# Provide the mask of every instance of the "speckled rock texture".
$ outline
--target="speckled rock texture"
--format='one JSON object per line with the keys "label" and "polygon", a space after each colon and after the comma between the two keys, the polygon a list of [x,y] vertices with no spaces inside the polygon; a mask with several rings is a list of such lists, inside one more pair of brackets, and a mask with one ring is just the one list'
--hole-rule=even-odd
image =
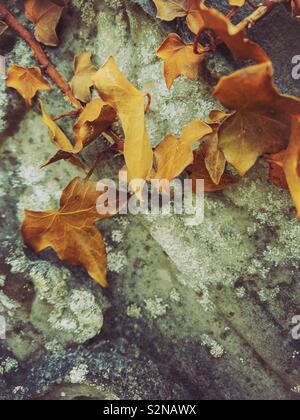
{"label": "speckled rock texture", "polygon": [[[56,208],[61,191],[72,178],[81,174],[64,161],[43,170],[37,169],[56,149],[51,143],[36,106],[27,111],[17,93],[7,89],[1,79],[0,92],[0,315],[6,318],[7,338],[0,341],[0,399],[7,399],[247,399],[299,399],[300,377],[299,367],[300,343],[291,337],[292,318],[300,312],[299,264],[300,246],[300,223],[296,220],[289,194],[269,184],[265,165],[258,166],[237,186],[220,193],[205,195],[205,221],[202,225],[181,216],[138,216],[118,217],[99,223],[108,247],[110,288],[102,291],[83,270],[61,263],[50,249],[37,255],[23,245],[19,231],[24,209],[41,210]],[[92,51],[97,65],[102,65],[109,55],[113,55],[128,78],[137,86],[152,95],[151,109],[146,119],[153,146],[158,144],[166,133],[178,135],[184,125],[196,118],[205,118],[217,105],[210,92],[219,77],[235,68],[236,64],[223,49],[208,58],[197,82],[179,78],[170,91],[166,88],[162,73],[162,65],[154,53],[169,32],[176,31],[185,37],[190,37],[182,19],[168,25],[155,18],[155,9],[151,0],[73,0],[59,27],[61,43],[58,49],[47,48],[47,53],[67,79],[71,79],[73,55],[86,50]],[[262,44],[274,62],[277,83],[283,92],[300,96],[300,82],[291,78],[291,58],[299,53],[300,23],[290,17],[284,8],[279,7],[250,31],[250,36]],[[35,60],[28,46],[9,30],[0,40],[0,53],[6,57],[7,64],[36,65]],[[55,116],[69,109],[57,87],[53,86],[52,92],[40,94],[48,111]],[[120,158],[101,166],[96,175],[100,178],[113,176],[123,162]],[[7,0],[7,4],[26,26],[31,27],[22,17],[22,1]],[[85,159],[92,163],[101,145],[101,141],[85,151]],[[211,2],[225,8],[226,1]]]}

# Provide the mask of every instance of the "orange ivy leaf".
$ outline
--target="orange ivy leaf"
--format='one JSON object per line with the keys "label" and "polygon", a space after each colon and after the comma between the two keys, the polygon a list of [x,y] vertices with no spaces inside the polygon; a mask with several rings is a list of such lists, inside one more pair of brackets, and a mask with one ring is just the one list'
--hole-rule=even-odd
{"label": "orange ivy leaf", "polygon": [[194,162],[192,166],[187,170],[191,173],[190,178],[193,182],[193,188],[196,192],[196,184],[197,180],[204,179],[204,192],[212,192],[224,190],[226,188],[234,185],[238,182],[238,178],[226,173],[223,173],[218,184],[215,183],[211,178],[206,166],[205,161],[205,156],[201,150],[194,153]]}
{"label": "orange ivy leaf", "polygon": [[272,63],[268,62],[245,68],[222,78],[215,89],[214,93],[222,105],[235,112],[223,121],[219,130],[219,145],[229,163],[233,165],[242,176],[254,165],[258,157],[266,153],[271,154],[276,153],[286,148],[289,140],[291,124],[291,115],[300,115],[300,100],[296,98],[279,94],[272,81],[273,70]]}
{"label": "orange ivy leaf", "polygon": [[96,206],[96,202],[100,195],[96,190],[96,183],[89,181],[84,181],[79,178],[75,178],[66,188],[62,194],[59,211],[36,212],[25,210],[25,219],[22,226],[22,233],[25,244],[32,248],[36,252],[40,252],[50,247],[54,249],[60,259],[74,265],[79,265],[83,266],[92,278],[103,287],[107,286],[106,273],[107,260],[105,246],[102,236],[95,224],[98,221],[111,215],[100,216],[97,211]]}
{"label": "orange ivy leaf", "polygon": [[167,21],[171,21],[179,17],[186,17],[188,26],[193,33],[197,34],[203,26],[203,22],[201,14],[200,5],[203,0],[153,0],[156,6],[157,10],[157,17],[163,20]]}
{"label": "orange ivy leaf", "polygon": [[138,179],[147,179],[153,164],[153,153],[145,123],[145,97],[147,94],[141,92],[128,81],[118,67],[114,59],[111,56],[106,63],[96,74],[94,78],[95,85],[102,99],[115,110],[122,124],[125,135],[124,152],[125,160],[128,171],[129,180]]}
{"label": "orange ivy leaf", "polygon": [[201,8],[201,15],[204,23],[204,27],[214,31],[219,38],[226,44],[231,51],[234,57],[238,60],[243,60],[252,59],[258,63],[268,61],[268,56],[260,46],[246,37],[245,30],[231,23],[231,21],[219,11],[213,8],[208,8],[202,5]]}
{"label": "orange ivy leaf", "polygon": [[176,33],[171,33],[158,50],[157,55],[160,58],[164,61],[164,74],[166,82],[168,88],[171,88],[174,80],[180,76],[185,76],[191,80],[196,80],[199,72],[199,67],[205,55],[196,54],[194,53],[193,44],[186,45]]}
{"label": "orange ivy leaf", "polygon": [[193,161],[193,144],[197,141],[202,139],[213,131],[210,126],[200,120],[195,120],[184,129],[179,139],[171,135],[167,135],[163,141],[158,146],[155,151],[156,171],[154,178],[163,180],[165,179],[170,181],[182,173]]}
{"label": "orange ivy leaf", "polygon": [[56,28],[61,17],[64,7],[68,2],[68,0],[63,0],[59,2],[54,2],[50,0],[25,0],[25,14],[28,20],[29,20],[35,24],[35,36],[38,41],[46,45],[51,46],[57,46],[59,42],[56,32]]}
{"label": "orange ivy leaf", "polygon": [[51,88],[48,82],[42,75],[41,70],[37,67],[33,67],[27,68],[16,65],[13,65],[9,70],[7,79],[6,84],[8,87],[16,89],[19,93],[24,99],[27,107],[32,105],[32,100],[38,91],[43,90],[47,90],[51,89]]}
{"label": "orange ivy leaf", "polygon": [[93,54],[89,52],[85,52],[80,54],[75,57],[74,62],[74,76],[71,82],[71,88],[74,95],[79,100],[84,103],[90,102],[91,98],[91,88],[93,85],[93,78],[97,71],[96,67],[93,64],[91,59]]}
{"label": "orange ivy leaf", "polygon": [[287,184],[295,204],[297,211],[297,217],[300,218],[300,118],[293,118],[292,125],[290,140],[287,150],[281,152],[276,155],[271,156],[269,161],[273,162],[281,168],[284,172]]}

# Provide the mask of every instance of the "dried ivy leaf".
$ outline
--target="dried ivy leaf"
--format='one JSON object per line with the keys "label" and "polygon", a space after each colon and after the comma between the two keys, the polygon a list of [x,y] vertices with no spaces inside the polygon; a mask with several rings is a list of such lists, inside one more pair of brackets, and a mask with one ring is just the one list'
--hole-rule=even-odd
{"label": "dried ivy leaf", "polygon": [[40,252],[49,247],[53,248],[60,259],[74,265],[79,265],[83,266],[92,278],[103,287],[107,286],[106,273],[107,260],[105,246],[102,236],[95,224],[98,221],[111,215],[100,216],[97,211],[96,206],[96,202],[100,195],[96,190],[96,183],[89,181],[84,181],[79,178],[75,178],[66,188],[62,194],[59,211],[36,212],[25,210],[25,219],[22,226],[22,233],[25,244],[32,248],[36,252]]}
{"label": "dried ivy leaf", "polygon": [[284,151],[265,159],[269,165],[269,181],[278,187],[284,189],[289,189],[284,171],[282,166],[282,154]]}
{"label": "dried ivy leaf", "polygon": [[201,15],[204,22],[204,27],[214,31],[219,38],[226,44],[231,51],[234,57],[238,60],[246,60],[251,59],[259,63],[269,61],[268,56],[260,46],[254,42],[246,38],[245,30],[233,25],[229,19],[217,10],[213,8],[207,8],[202,5],[201,8]]}
{"label": "dried ivy leaf", "polygon": [[173,33],[167,36],[167,38],[158,50],[157,55],[160,58],[164,61],[164,74],[167,86],[170,89],[175,79],[181,76],[185,76],[191,80],[196,80],[199,72],[199,67],[205,55],[195,54],[194,51],[193,44],[186,45],[177,34]]}
{"label": "dried ivy leaf", "polygon": [[38,91],[43,90],[47,90],[51,89],[51,88],[48,82],[42,75],[41,70],[37,67],[33,67],[27,68],[16,65],[13,65],[9,70],[7,79],[6,84],[8,87],[16,89],[20,95],[24,98],[27,107],[32,105],[32,100]]}
{"label": "dried ivy leaf", "polygon": [[144,102],[146,94],[141,92],[128,81],[118,67],[114,59],[111,56],[106,63],[96,74],[94,79],[95,85],[101,98],[115,110],[122,124],[125,135],[124,152],[125,160],[128,171],[129,180],[138,179],[147,179],[152,168],[153,160],[153,154],[145,123],[145,117]]}
{"label": "dried ivy leaf", "polygon": [[81,113],[73,128],[74,133],[76,140],[76,144],[80,144],[84,147],[89,144],[98,137],[106,130],[116,121],[117,117],[115,110],[109,105],[99,98],[92,101],[87,105]]}
{"label": "dried ivy leaf", "polygon": [[203,21],[200,8],[200,4],[204,1],[202,0],[153,0],[156,6],[157,10],[157,17],[163,20],[167,21],[171,21],[179,17],[186,17],[188,26],[193,33],[197,34],[203,26]]}
{"label": "dried ivy leaf", "polygon": [[81,150],[82,147],[79,143],[74,149],[74,147],[70,141],[59,126],[54,122],[46,111],[44,106],[42,102],[40,100],[40,106],[42,113],[43,122],[47,125],[49,129],[49,133],[52,141],[58,148],[58,149],[62,151],[71,153],[75,153]]}
{"label": "dried ivy leaf", "polygon": [[80,158],[80,157],[75,154],[72,153],[59,150],[55,155],[51,157],[39,167],[42,169],[50,165],[60,161],[63,160],[67,161],[81,170],[86,173],[86,171],[84,166]]}
{"label": "dried ivy leaf", "polygon": [[35,36],[37,40],[45,45],[50,46],[56,46],[60,43],[56,33],[56,28],[58,24],[62,14],[64,7],[68,2],[68,0],[64,0],[63,5],[58,5],[57,3],[50,0],[25,0],[25,14],[28,20],[29,20],[35,24]]}
{"label": "dried ivy leaf", "polygon": [[156,171],[154,178],[164,180],[172,180],[183,172],[193,161],[193,144],[212,132],[211,127],[201,120],[195,120],[184,129],[179,139],[171,135],[167,135],[163,141],[158,146],[155,151]]}
{"label": "dried ivy leaf", "polygon": [[201,150],[194,153],[194,162],[192,166],[187,170],[191,173],[190,178],[193,182],[193,190],[196,191],[196,184],[197,180],[204,179],[204,192],[211,192],[220,191],[226,188],[234,185],[238,182],[238,178],[226,173],[223,173],[221,178],[218,184],[217,184],[212,180],[208,171],[205,164],[205,156]]}
{"label": "dried ivy leaf", "polygon": [[8,28],[8,27],[6,23],[4,21],[0,20],[0,37]]}
{"label": "dried ivy leaf", "polygon": [[271,154],[276,153],[287,147],[290,133],[292,115],[300,115],[300,100],[296,98],[279,94],[272,81],[273,73],[272,63],[268,62],[245,68],[221,79],[216,88],[214,94],[225,107],[235,112],[223,121],[219,130],[219,145],[229,163],[233,165],[242,176],[254,165],[258,157],[266,153]]}
{"label": "dried ivy leaf", "polygon": [[245,5],[246,0],[229,0],[229,4],[234,7],[241,7]]}
{"label": "dried ivy leaf", "polygon": [[84,103],[90,102],[91,98],[91,88],[93,85],[93,78],[97,71],[96,67],[93,64],[91,59],[93,54],[90,52],[86,52],[80,54],[75,57],[74,62],[74,76],[70,84],[73,93],[75,97]]}
{"label": "dried ivy leaf", "polygon": [[218,128],[214,126],[213,132],[209,137],[203,144],[203,152],[205,164],[208,172],[213,182],[217,185],[219,184],[226,167],[226,159],[224,153],[219,148],[219,143]]}
{"label": "dried ivy leaf", "polygon": [[270,161],[273,162],[281,168],[284,172],[287,184],[295,204],[297,211],[297,217],[300,218],[300,140],[300,118],[293,118],[292,125],[290,140],[289,144],[287,149],[273,156],[271,156]]}

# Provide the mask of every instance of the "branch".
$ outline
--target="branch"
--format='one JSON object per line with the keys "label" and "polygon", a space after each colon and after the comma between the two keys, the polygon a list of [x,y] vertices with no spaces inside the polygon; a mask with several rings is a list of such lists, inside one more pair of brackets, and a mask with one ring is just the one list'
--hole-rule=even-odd
{"label": "branch", "polygon": [[258,5],[258,6],[251,15],[247,17],[238,24],[237,27],[241,29],[247,29],[247,28],[252,26],[267,15],[268,14],[276,7],[281,4],[287,3],[287,0],[265,0],[262,4]]}
{"label": "branch", "polygon": [[0,13],[7,24],[9,26],[16,32],[29,44],[33,51],[42,68],[69,99],[74,106],[78,109],[81,109],[82,107],[81,103],[75,98],[69,85],[58,71],[50,61],[41,46],[33,37],[29,31],[21,25],[18,21],[3,4],[0,4]]}

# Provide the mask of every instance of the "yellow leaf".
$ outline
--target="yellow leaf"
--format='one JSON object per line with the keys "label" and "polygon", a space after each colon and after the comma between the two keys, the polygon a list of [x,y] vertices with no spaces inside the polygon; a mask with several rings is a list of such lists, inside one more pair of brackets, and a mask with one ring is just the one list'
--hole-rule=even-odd
{"label": "yellow leaf", "polygon": [[51,88],[47,80],[43,77],[40,69],[36,67],[25,68],[17,65],[13,65],[8,72],[8,76],[6,81],[6,85],[17,90],[24,99],[27,106],[32,106],[32,100],[38,91],[43,90],[47,90],[51,89]]}
{"label": "yellow leaf", "polygon": [[245,68],[221,79],[216,88],[214,93],[222,105],[235,112],[223,121],[219,130],[219,146],[224,153],[226,158],[239,172],[243,176],[255,163],[258,157],[266,153],[276,153],[286,148],[289,140],[292,115],[300,115],[300,100],[296,98],[279,94],[272,81],[273,71],[272,64],[268,62]]}
{"label": "yellow leaf", "polygon": [[46,111],[41,101],[40,100],[40,105],[42,113],[42,117],[45,124],[48,126],[51,139],[56,146],[57,146],[59,150],[66,152],[75,153],[79,151],[82,147],[79,143],[75,149],[74,147],[70,141],[61,129],[51,118]]}
{"label": "yellow leaf", "polygon": [[148,175],[152,168],[153,160],[153,154],[152,149],[146,129],[145,120],[144,102],[146,94],[141,92],[128,81],[119,69],[114,59],[111,56],[106,63],[96,74],[94,79],[95,85],[101,98],[115,110],[122,124],[125,135],[124,154],[128,172],[129,180],[138,179],[147,179]]}
{"label": "yellow leaf", "polygon": [[76,56],[74,60],[74,76],[71,82],[71,88],[74,95],[79,100],[84,103],[90,102],[91,98],[91,88],[93,85],[93,77],[97,71],[91,60],[92,53],[86,52]]}
{"label": "yellow leaf", "polygon": [[40,252],[49,247],[53,248],[60,259],[74,265],[79,265],[83,266],[92,278],[103,287],[107,287],[106,272],[107,260],[105,246],[102,236],[95,224],[98,221],[111,215],[100,216],[97,211],[96,206],[96,202],[100,195],[96,190],[96,183],[89,181],[84,181],[79,178],[75,178],[67,187],[62,194],[59,211],[36,212],[25,210],[25,219],[22,226],[22,233],[25,244],[32,248],[36,252]]}
{"label": "yellow leaf", "polygon": [[171,135],[167,135],[163,141],[158,146],[155,151],[156,171],[154,178],[164,180],[172,180],[183,172],[193,161],[193,144],[212,132],[212,128],[201,120],[195,120],[184,129],[179,139]]}
{"label": "yellow leaf", "polygon": [[205,55],[196,54],[194,53],[193,44],[186,45],[177,34],[170,34],[158,50],[157,55],[160,58],[164,61],[164,74],[168,89],[170,88],[177,77],[181,76],[185,76],[193,81],[198,77],[200,63],[201,63]]}
{"label": "yellow leaf", "polygon": [[229,0],[229,4],[234,7],[240,7],[244,6],[246,0]]}
{"label": "yellow leaf", "polygon": [[204,0],[153,0],[156,6],[157,10],[157,17],[163,20],[167,21],[171,21],[179,17],[186,17],[188,26],[193,33],[197,34],[202,27],[203,29],[203,22],[201,14],[200,5]]}
{"label": "yellow leaf", "polygon": [[[25,12],[27,19],[34,23],[35,23],[35,36],[38,41],[46,45],[51,46],[57,46],[59,42],[56,32],[56,28],[61,17],[64,7],[59,5],[55,3],[50,0],[25,0]],[[64,5],[68,4],[68,0],[64,0]]]}

